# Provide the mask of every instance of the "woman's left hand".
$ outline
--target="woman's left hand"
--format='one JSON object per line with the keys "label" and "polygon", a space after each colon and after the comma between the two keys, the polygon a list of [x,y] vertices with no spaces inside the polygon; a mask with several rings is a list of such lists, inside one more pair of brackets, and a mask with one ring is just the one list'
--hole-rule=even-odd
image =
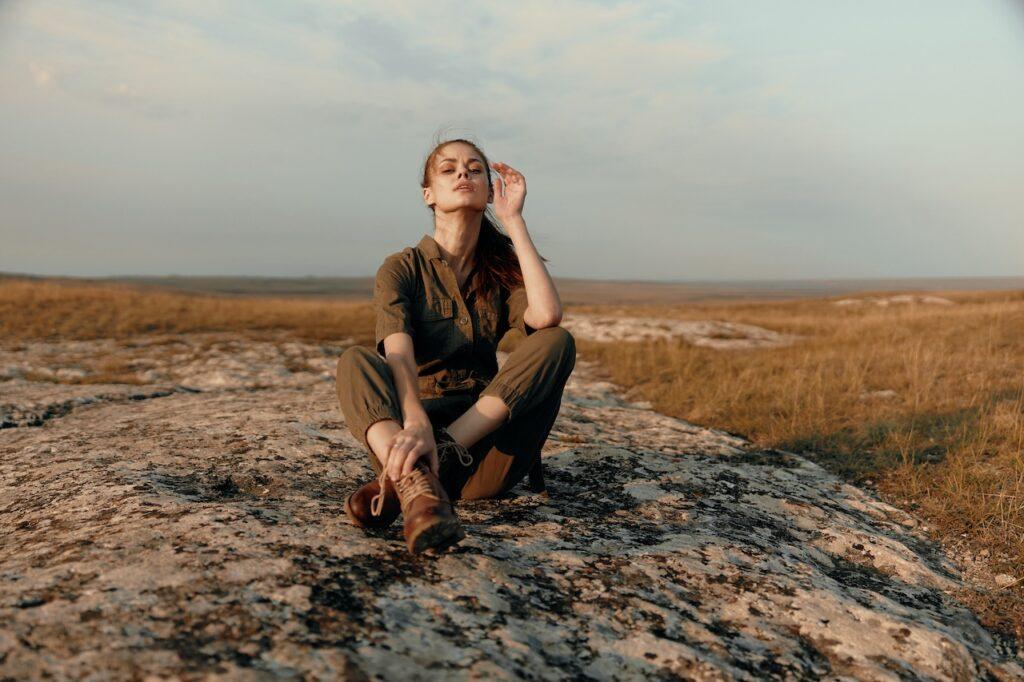
{"label": "woman's left hand", "polygon": [[[493,197],[494,212],[497,218],[503,222],[521,216],[526,194],[526,181],[522,174],[506,164],[498,162],[491,165],[501,175],[501,181],[497,178],[493,179],[494,199]],[[502,189],[502,179],[505,183]]]}

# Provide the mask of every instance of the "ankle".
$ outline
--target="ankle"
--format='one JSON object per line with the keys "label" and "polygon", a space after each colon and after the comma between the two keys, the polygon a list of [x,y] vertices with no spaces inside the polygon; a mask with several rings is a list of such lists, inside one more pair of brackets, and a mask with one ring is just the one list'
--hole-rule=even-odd
{"label": "ankle", "polygon": [[440,471],[444,479],[456,462],[465,468],[473,463],[473,455],[470,449],[457,440],[451,432],[445,427],[438,427],[435,431],[435,437]]}
{"label": "ankle", "polygon": [[464,436],[459,433],[457,428],[456,432],[452,432],[448,427],[441,427],[441,430],[453,441],[459,445],[467,449],[471,446],[467,442]]}

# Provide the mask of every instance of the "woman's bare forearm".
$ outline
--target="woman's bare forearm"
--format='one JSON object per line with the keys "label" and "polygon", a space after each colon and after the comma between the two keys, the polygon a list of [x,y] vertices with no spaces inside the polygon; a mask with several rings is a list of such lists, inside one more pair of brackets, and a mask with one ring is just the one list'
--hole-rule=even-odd
{"label": "woman's bare forearm", "polygon": [[385,359],[392,373],[403,417],[403,428],[416,424],[430,424],[429,419],[419,397],[418,372],[413,351],[412,337],[407,334],[399,332],[388,336],[385,340]]}
{"label": "woman's bare forearm", "polygon": [[528,306],[524,314],[524,320],[535,329],[559,325],[562,318],[562,309],[561,300],[553,281],[544,264],[527,230],[525,222],[521,216],[506,219],[505,228],[513,243],[520,264],[527,296]]}
{"label": "woman's bare forearm", "polygon": [[562,304],[554,283],[532,241],[522,215],[526,192],[526,183],[523,174],[504,163],[493,163],[493,168],[500,174],[501,180],[493,179],[493,201],[495,214],[501,222],[512,241],[521,269],[528,304],[523,317],[526,324],[535,329],[559,325],[562,319]]}

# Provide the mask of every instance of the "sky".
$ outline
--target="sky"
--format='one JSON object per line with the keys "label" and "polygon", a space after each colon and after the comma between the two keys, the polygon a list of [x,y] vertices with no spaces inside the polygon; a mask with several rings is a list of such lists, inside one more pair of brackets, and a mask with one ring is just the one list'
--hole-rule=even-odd
{"label": "sky", "polygon": [[0,272],[87,276],[128,275],[372,276],[385,257],[434,232],[418,183],[424,159],[437,135],[475,138],[490,158],[521,170],[529,186],[524,215],[531,236],[554,277],[673,280],[998,276],[1024,276],[1024,6],[1012,0],[590,2],[530,0],[512,3],[162,0],[0,1]]}

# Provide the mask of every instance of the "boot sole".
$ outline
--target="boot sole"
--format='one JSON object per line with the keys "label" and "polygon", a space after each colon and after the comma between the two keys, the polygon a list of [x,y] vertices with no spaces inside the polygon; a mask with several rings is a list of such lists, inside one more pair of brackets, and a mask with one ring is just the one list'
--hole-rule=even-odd
{"label": "boot sole", "polygon": [[465,533],[460,521],[456,518],[441,519],[429,526],[419,529],[415,535],[408,539],[409,551],[415,554],[428,550],[441,551],[455,544],[465,538]]}

